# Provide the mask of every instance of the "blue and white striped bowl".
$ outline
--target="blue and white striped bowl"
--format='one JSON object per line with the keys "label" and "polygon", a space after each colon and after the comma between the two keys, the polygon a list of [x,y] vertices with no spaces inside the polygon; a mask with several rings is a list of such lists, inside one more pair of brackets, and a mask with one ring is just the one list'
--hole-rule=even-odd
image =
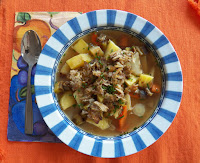
{"label": "blue and white striped bowl", "polygon": [[[171,44],[161,31],[148,21],[136,15],[124,11],[114,10],[98,10],[83,14],[67,22],[56,31],[46,44],[39,58],[36,71],[35,80],[35,88],[37,103],[45,122],[60,140],[77,151],[93,156],[111,158],[126,156],[137,152],[153,144],[170,126],[179,108],[181,99],[183,86],[181,66],[175,51]],[[76,126],[68,119],[62,111],[58,103],[54,93],[54,89],[55,73],[60,59],[66,50],[75,40],[84,35],[93,31],[101,30],[102,29],[109,29],[127,32],[143,41],[153,52],[161,68],[163,79],[162,93],[160,101],[154,113],[146,123],[136,130],[126,135],[115,137],[105,137],[97,136],[87,133]]]}

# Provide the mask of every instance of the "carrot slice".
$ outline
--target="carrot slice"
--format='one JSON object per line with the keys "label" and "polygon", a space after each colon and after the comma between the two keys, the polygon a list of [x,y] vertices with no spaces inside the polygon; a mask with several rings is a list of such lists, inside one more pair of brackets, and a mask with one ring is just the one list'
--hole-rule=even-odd
{"label": "carrot slice", "polygon": [[129,93],[131,97],[136,99],[140,99],[140,95],[135,93]]}
{"label": "carrot slice", "polygon": [[99,45],[99,42],[97,42],[97,38],[98,36],[96,32],[93,32],[91,38],[92,43],[96,45]]}
{"label": "carrot slice", "polygon": [[151,86],[151,91],[154,93],[160,93],[160,86],[156,85],[158,84],[153,84],[152,88]]}
{"label": "carrot slice", "polygon": [[121,113],[121,115],[120,113],[118,120],[119,118],[119,130],[122,131],[123,131],[123,126],[124,128],[127,117],[127,105],[125,105],[124,104],[123,109]]}

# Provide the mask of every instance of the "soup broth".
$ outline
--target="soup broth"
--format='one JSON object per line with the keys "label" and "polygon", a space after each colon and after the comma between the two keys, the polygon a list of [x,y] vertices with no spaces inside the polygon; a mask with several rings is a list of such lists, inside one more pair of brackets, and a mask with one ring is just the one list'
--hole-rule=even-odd
{"label": "soup broth", "polygon": [[[109,30],[102,30],[97,32],[87,34],[79,39],[70,46],[62,57],[58,66],[56,74],[55,91],[56,95],[61,107],[68,118],[74,122],[81,129],[89,133],[100,136],[118,136],[132,131],[136,129],[146,122],[154,112],[160,98],[162,84],[160,67],[158,66],[155,58],[151,51],[139,39],[121,31]],[[94,74],[88,74],[92,79],[94,76],[94,81],[87,80],[90,82],[85,82],[82,74],[81,85],[77,86],[73,85],[79,72],[84,73],[84,68],[88,66],[93,66],[93,64],[99,64],[102,68],[91,72]],[[128,68],[123,65],[118,64],[117,62],[124,63],[116,59],[118,57],[129,57],[129,61],[123,62],[127,65],[132,64]],[[90,95],[90,99],[84,99],[83,96],[88,96],[85,92],[89,88],[93,89],[94,95]],[[117,83],[113,84],[114,81],[113,76],[119,73]],[[103,89],[104,93],[97,91],[100,85]],[[107,51],[111,45],[110,53]],[[139,62],[137,58],[133,58],[137,55],[139,58]],[[111,98],[113,101],[108,101],[108,98]],[[114,66],[115,70],[111,71]],[[130,70],[130,74],[126,73]],[[80,99],[77,99],[79,94]]]}

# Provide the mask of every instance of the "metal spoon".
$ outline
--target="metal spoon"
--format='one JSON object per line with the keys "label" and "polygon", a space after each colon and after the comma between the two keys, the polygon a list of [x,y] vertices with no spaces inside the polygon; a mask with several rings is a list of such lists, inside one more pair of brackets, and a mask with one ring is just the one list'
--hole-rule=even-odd
{"label": "metal spoon", "polygon": [[24,60],[28,63],[29,67],[28,71],[27,90],[26,101],[25,120],[25,133],[28,134],[32,134],[33,132],[33,111],[32,106],[31,87],[31,72],[33,67],[37,62],[39,56],[41,52],[41,45],[40,40],[36,32],[32,30],[28,30],[24,35],[22,39],[21,46],[21,54]]}

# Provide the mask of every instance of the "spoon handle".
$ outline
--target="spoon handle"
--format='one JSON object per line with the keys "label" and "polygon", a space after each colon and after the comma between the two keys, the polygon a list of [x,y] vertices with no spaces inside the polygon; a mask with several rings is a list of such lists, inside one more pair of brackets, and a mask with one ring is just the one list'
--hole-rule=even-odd
{"label": "spoon handle", "polygon": [[33,112],[32,103],[31,88],[31,73],[33,65],[29,65],[28,73],[27,88],[26,102],[25,117],[25,133],[28,134],[32,134],[33,132]]}

